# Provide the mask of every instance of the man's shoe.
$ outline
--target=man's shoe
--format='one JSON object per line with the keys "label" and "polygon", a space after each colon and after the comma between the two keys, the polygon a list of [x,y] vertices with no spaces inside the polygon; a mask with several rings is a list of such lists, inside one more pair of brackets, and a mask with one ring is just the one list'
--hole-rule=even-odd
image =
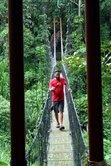
{"label": "man's shoe", "polygon": [[62,126],[58,129],[63,130],[66,128],[63,126]]}
{"label": "man's shoe", "polygon": [[52,105],[50,110],[53,111],[54,108],[53,107]]}

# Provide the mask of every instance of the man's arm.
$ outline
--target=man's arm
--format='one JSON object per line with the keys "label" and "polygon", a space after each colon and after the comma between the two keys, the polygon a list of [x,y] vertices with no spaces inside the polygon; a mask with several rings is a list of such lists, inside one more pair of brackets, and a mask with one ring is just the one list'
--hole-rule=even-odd
{"label": "man's arm", "polygon": [[64,84],[66,88],[66,92],[70,91],[70,88],[68,84],[67,83],[66,79],[64,77]]}
{"label": "man's arm", "polygon": [[52,81],[50,81],[49,86],[49,91],[54,91],[55,89],[56,88],[52,85]]}

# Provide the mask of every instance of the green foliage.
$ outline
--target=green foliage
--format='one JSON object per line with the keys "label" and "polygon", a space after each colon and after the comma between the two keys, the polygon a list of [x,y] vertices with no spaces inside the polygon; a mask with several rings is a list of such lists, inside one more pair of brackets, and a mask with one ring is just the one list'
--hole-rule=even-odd
{"label": "green foliage", "polygon": [[25,107],[26,113],[25,111],[26,117],[26,131],[27,135],[26,136],[27,148],[28,150],[32,142],[32,140],[36,131],[35,132],[36,128],[36,123],[39,117],[39,113],[40,113],[42,107],[41,107],[43,104],[45,100],[46,94],[47,93],[45,89],[45,86],[41,83],[39,82],[38,84],[34,86],[32,90],[27,90],[25,94]]}
{"label": "green foliage", "polygon": [[74,19],[75,26],[77,29],[80,23],[81,25],[84,21],[83,17],[79,16],[75,16]]}
{"label": "green foliage", "polygon": [[105,160],[106,160],[108,165],[110,166],[111,164],[111,141],[107,139],[104,139],[104,143],[105,155]]}
{"label": "green foliage", "polygon": [[72,55],[67,55],[67,57],[63,57],[64,64],[65,63],[68,67],[69,72],[68,70],[68,72],[69,80],[73,95],[74,98],[78,98],[80,97],[81,99],[81,94],[86,94],[86,61],[84,57],[75,55],[71,56]]}
{"label": "green foliage", "polygon": [[105,53],[111,53],[111,40],[106,40],[102,41],[101,50],[103,56],[104,54]]}
{"label": "green foliage", "polygon": [[82,49],[80,53],[79,50],[75,52],[73,56],[69,55],[66,55],[66,58],[63,57],[63,61],[65,62],[67,66],[69,66],[72,71],[76,70],[74,71],[78,72],[81,71],[85,71],[86,69],[86,59],[83,57],[82,56],[78,56],[78,54],[81,55],[80,54],[82,51]]}
{"label": "green foliage", "polygon": [[79,52],[77,54],[79,53],[79,56],[81,54],[85,54],[86,50],[85,52],[85,40],[84,25],[84,18],[81,16],[75,16],[73,20],[74,31],[72,31],[72,36],[71,34],[72,40],[72,46],[74,51],[77,52],[75,51]]}
{"label": "green foliage", "polygon": [[7,5],[8,7],[8,1],[4,0],[5,1],[0,0],[0,25],[3,25],[1,26],[0,27],[0,29],[2,29],[4,25],[8,20],[8,10]]}
{"label": "green foliage", "polygon": [[5,24],[5,25],[2,31],[0,31],[0,58],[1,60],[2,56],[4,57],[8,57],[8,24]]}
{"label": "green foliage", "polygon": [[88,112],[88,109],[87,111],[88,107],[87,100],[87,95],[82,95],[84,96],[79,97],[81,98],[75,99],[76,109],[78,113],[80,122],[81,125],[82,123],[82,127],[83,125],[86,129],[87,128],[88,120],[88,114],[87,116]]}
{"label": "green foliage", "polygon": [[108,27],[107,23],[105,23],[101,25],[100,28],[101,32],[100,30],[101,34],[101,40],[104,41],[108,39],[110,35],[109,27]]}
{"label": "green foliage", "polygon": [[107,35],[107,39],[103,41],[102,44],[101,48],[102,56],[102,82],[103,98],[103,115],[104,119],[103,117],[104,127],[104,146],[105,158],[107,162],[108,165],[111,165],[111,147],[110,149],[111,145],[111,127],[110,123],[111,119],[111,94],[109,93],[111,89],[111,42],[109,39],[108,41],[108,37]]}
{"label": "green foliage", "polygon": [[7,166],[9,165],[4,162],[0,161],[0,166]]}
{"label": "green foliage", "polygon": [[[10,136],[9,135],[10,131],[8,130],[10,130],[9,115],[9,101],[8,101],[1,96],[0,97],[0,134],[1,132],[0,137],[0,161],[4,161],[8,163],[9,161],[9,157],[10,149],[9,145],[10,141],[8,140],[10,140]],[[6,164],[4,163],[3,163],[4,165]]]}
{"label": "green foliage", "polygon": [[[9,77],[8,58],[8,26],[5,21],[7,20],[7,16],[6,12],[7,10],[6,5],[6,1],[2,2],[1,3],[0,8],[2,8],[2,10],[0,10],[0,43],[0,165],[4,166],[8,166],[9,159],[10,149],[9,145],[10,141],[10,137],[9,135],[10,131],[9,112]],[[3,23],[3,26],[1,26],[2,25]],[[2,23],[1,21],[2,19]]]}
{"label": "green foliage", "polygon": [[35,42],[34,36],[30,30],[31,29],[28,29],[24,27],[24,57],[26,58],[30,57],[30,59],[32,55],[33,57],[35,53],[34,45],[35,47],[34,40]]}
{"label": "green foliage", "polygon": [[1,121],[0,126],[0,130],[3,131],[7,132],[8,134],[9,130],[9,101],[8,101],[4,98],[1,96],[0,97],[0,102],[1,100],[0,108],[1,112],[0,110],[0,116],[1,114],[0,119]]}
{"label": "green foliage", "polygon": [[4,59],[0,62],[0,93],[4,98],[9,99],[9,78],[8,75],[9,77],[8,70],[8,66],[7,61],[8,60]]}

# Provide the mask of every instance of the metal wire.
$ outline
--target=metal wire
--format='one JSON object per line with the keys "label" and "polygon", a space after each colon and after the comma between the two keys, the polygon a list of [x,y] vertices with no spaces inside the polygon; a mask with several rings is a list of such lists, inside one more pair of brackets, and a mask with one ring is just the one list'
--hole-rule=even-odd
{"label": "metal wire", "polygon": [[[39,117],[37,121],[36,129],[36,133],[33,140],[29,150],[26,155],[27,165],[29,166],[33,164],[37,164],[35,165],[40,166],[47,165],[47,150],[48,140],[50,128],[51,114],[49,113],[51,113],[50,109],[51,105],[51,95],[49,91],[47,96],[46,101],[43,108],[40,113]],[[54,69],[53,67],[51,75],[50,79],[51,77],[52,79]]]}
{"label": "metal wire", "polygon": [[[71,133],[72,139],[73,152],[74,160],[76,166],[82,166],[82,163],[86,155],[86,148],[85,143],[83,138],[81,129],[78,116],[75,108],[75,104],[74,104],[72,95],[70,91],[69,90],[68,92],[66,88],[66,97],[68,107],[69,119]],[[67,82],[69,82],[67,76],[66,71],[64,66],[63,64],[62,72],[64,77],[66,78]]]}

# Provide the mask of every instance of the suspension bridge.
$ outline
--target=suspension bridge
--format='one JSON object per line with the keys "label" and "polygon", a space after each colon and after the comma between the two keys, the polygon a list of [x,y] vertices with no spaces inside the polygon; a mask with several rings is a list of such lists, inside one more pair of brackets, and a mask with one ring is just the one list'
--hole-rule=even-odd
{"label": "suspension bridge", "polygon": [[[34,139],[31,147],[27,155],[27,160],[29,165],[40,165],[57,166],[55,165],[64,166],[79,166],[83,165],[84,160],[86,156],[86,149],[80,126],[79,121],[74,105],[72,96],[70,91],[68,92],[66,88],[65,93],[65,105],[64,120],[65,130],[61,132],[56,127],[55,128],[56,124],[54,116],[54,113],[50,111],[51,107],[51,95],[49,91],[48,94],[48,98],[46,99],[46,103],[43,109],[42,114],[40,118],[40,123],[38,120],[37,130],[36,135]],[[57,62],[57,59],[62,59],[63,53],[63,49],[62,28],[62,20],[60,17],[60,33],[61,45],[60,50],[57,50],[56,45],[56,21],[54,17],[53,21],[54,33],[54,49],[52,59],[52,69],[51,78],[53,77]],[[64,64],[62,66],[62,74],[67,81],[67,85],[69,83],[67,76],[66,70]],[[61,55],[59,54],[60,57],[57,57],[58,52],[61,52]],[[36,162],[35,160],[34,158],[36,158]]]}
{"label": "suspension bridge", "polygon": [[[78,117],[75,108],[71,93],[66,91],[65,100],[66,106],[65,104],[64,122],[66,129],[62,132],[56,129],[54,123],[53,114],[50,110],[51,104],[51,95],[49,91],[44,106],[41,111],[39,119],[36,126],[36,134],[34,138],[31,146],[28,152],[25,152],[25,137],[24,110],[24,85],[23,62],[23,39],[22,0],[17,1],[13,0],[9,0],[9,43],[10,65],[10,92],[11,102],[10,100],[11,108],[11,163],[10,161],[11,166],[27,166],[25,165],[34,166],[46,166],[44,165],[52,166],[56,165],[61,166],[83,166],[83,162],[86,156],[86,149]],[[85,3],[86,9],[86,32],[87,54],[88,94],[89,133],[89,148],[88,155],[89,157],[86,165],[97,166],[102,166],[106,165],[104,161],[103,149],[102,118],[101,86],[101,80],[100,57],[100,43],[99,28],[99,1],[97,0],[94,2],[86,0]],[[55,18],[54,21],[54,56],[51,57],[52,63],[52,69],[51,78],[52,78],[57,59],[56,52],[56,40],[55,33],[56,35]],[[61,58],[63,55],[63,53],[69,51],[67,45],[65,51],[63,51],[62,26],[62,20],[60,17],[60,25],[61,47]],[[68,80],[66,68],[63,63],[62,68],[62,73],[65,78],[69,82]],[[95,125],[95,121],[97,122]],[[68,40],[68,38],[65,39]]]}

